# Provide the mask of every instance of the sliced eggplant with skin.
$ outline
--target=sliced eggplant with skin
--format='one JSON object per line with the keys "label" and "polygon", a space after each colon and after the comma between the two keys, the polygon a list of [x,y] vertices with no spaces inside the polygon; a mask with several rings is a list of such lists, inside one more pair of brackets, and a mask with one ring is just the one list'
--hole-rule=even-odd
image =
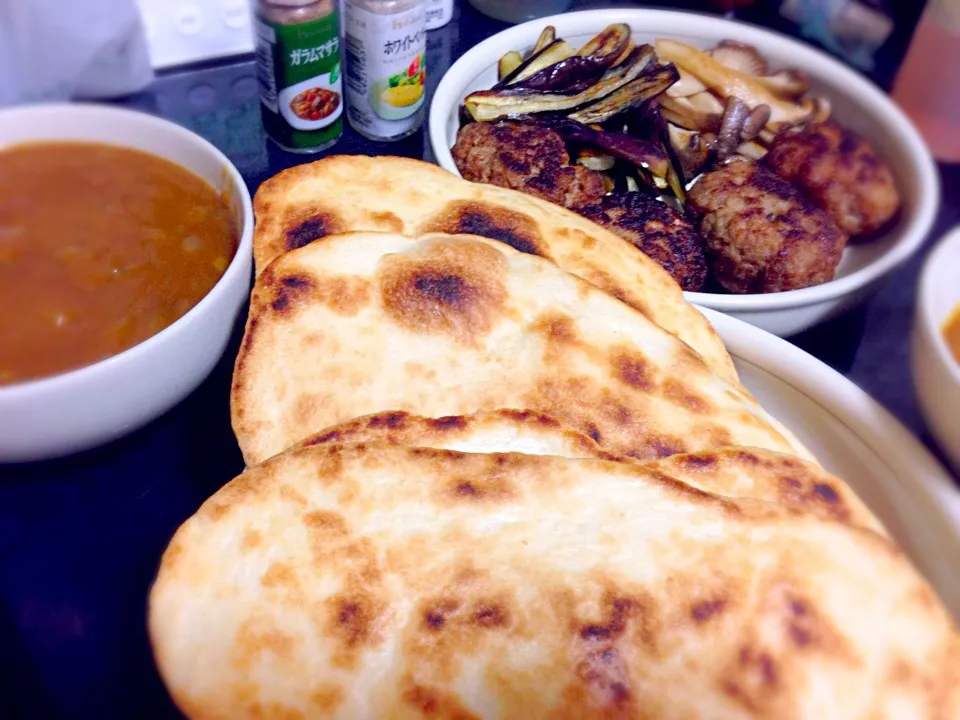
{"label": "sliced eggplant with skin", "polygon": [[663,92],[679,79],[679,75],[673,65],[657,66],[652,72],[643,74],[600,100],[571,114],[570,118],[583,123],[601,123],[620,113],[637,107]]}
{"label": "sliced eggplant with skin", "polygon": [[622,22],[608,26],[578,50],[577,54],[583,56],[611,56],[611,61],[619,56],[630,40],[630,27]]}
{"label": "sliced eggplant with skin", "polygon": [[507,84],[516,85],[567,59],[575,56],[575,48],[563,40],[556,40],[536,56],[520,70],[516,76]]}
{"label": "sliced eggplant with skin", "polygon": [[498,80],[502,80],[517,69],[523,61],[522,57],[518,51],[510,51],[501,56],[498,62]]}
{"label": "sliced eggplant with skin", "polygon": [[652,142],[620,133],[596,129],[557,114],[525,116],[517,119],[547,127],[558,133],[565,141],[580,143],[598,148],[615,157],[647,170],[656,178],[666,178],[670,168],[669,157],[664,150]]}
{"label": "sliced eggplant with skin", "polygon": [[556,40],[540,51],[523,60],[514,70],[506,75],[494,86],[493,90],[502,89],[534,74],[547,67],[575,54],[575,49],[563,40]]}
{"label": "sliced eggplant with skin", "polygon": [[[465,100],[465,105],[475,121],[489,121],[504,117],[545,112],[566,111],[603,98],[638,77],[654,58],[653,48],[645,45],[635,48],[624,62],[607,70],[597,81],[585,89],[570,95],[542,92],[515,86],[473,92]],[[574,71],[574,65],[569,65],[554,72],[553,79],[561,87],[570,85],[568,74]],[[563,65],[580,57],[576,55],[557,65]]]}
{"label": "sliced eggplant with skin", "polygon": [[554,26],[548,24],[541,32],[536,42],[531,50],[526,55],[523,59],[533,56],[541,51],[556,40],[556,31]]}

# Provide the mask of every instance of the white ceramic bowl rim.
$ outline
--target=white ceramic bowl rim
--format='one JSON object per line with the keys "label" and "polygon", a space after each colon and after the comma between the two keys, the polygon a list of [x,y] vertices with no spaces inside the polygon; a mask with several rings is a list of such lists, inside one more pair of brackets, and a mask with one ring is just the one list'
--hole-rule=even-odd
{"label": "white ceramic bowl rim", "polygon": [[[690,302],[723,311],[763,312],[811,305],[840,298],[870,284],[901,264],[921,247],[934,222],[940,198],[939,174],[925,143],[909,119],[882,91],[857,72],[813,47],[773,31],[743,23],[690,12],[633,8],[583,11],[538,19],[509,28],[480,43],[463,55],[455,64],[464,69],[482,67],[509,50],[519,49],[547,25],[554,25],[559,35],[584,33],[582,28],[598,21],[604,23],[624,22],[624,13],[642,15],[655,32],[677,36],[696,35],[701,31],[709,36],[718,35],[717,28],[729,28],[730,36],[741,42],[762,45],[774,40],[790,55],[794,63],[814,76],[829,76],[842,82],[852,98],[887,115],[892,121],[913,162],[921,186],[930,190],[921,194],[910,224],[903,229],[901,240],[872,263],[844,277],[816,286],[778,293],[739,295],[692,292],[684,293]],[[461,103],[459,86],[464,74],[448,71],[438,86],[431,107],[429,129],[434,154],[440,165],[454,166],[451,152],[446,142],[447,111]],[[655,28],[673,25],[677,31],[662,31]]]}
{"label": "white ceramic bowl rim", "polygon": [[[947,368],[953,380],[960,386],[960,364],[956,361],[947,344],[942,332],[943,323],[947,320],[947,315],[937,316],[934,309],[936,304],[933,296],[938,285],[938,275],[952,257],[956,263],[960,258],[960,225],[948,233],[946,237],[937,244],[926,259],[920,276],[921,312],[922,321],[927,331],[932,337],[932,343],[941,361]],[[956,301],[960,305],[960,296]]]}
{"label": "white ceramic bowl rim", "polygon": [[[225,292],[233,277],[242,271],[241,253],[251,253],[253,219],[251,199],[242,176],[230,160],[218,149],[207,140],[175,123],[144,112],[115,106],[90,103],[70,102],[16,107],[3,110],[4,115],[21,113],[27,118],[34,118],[43,113],[56,115],[68,108],[71,113],[113,114],[126,120],[153,127],[167,134],[178,135],[184,142],[196,145],[199,151],[209,154],[221,164],[225,180],[239,189],[238,196],[243,224],[239,229],[237,248],[227,268],[215,284],[197,304],[170,325],[132,347],[97,362],[67,371],[0,387],[0,397],[14,401],[28,397],[38,392],[47,392],[81,385],[103,373],[109,373],[115,365],[134,360],[141,355],[150,353],[154,346],[164,341],[181,324],[202,311],[205,306],[213,302],[212,298]],[[97,143],[111,144],[97,139]]]}

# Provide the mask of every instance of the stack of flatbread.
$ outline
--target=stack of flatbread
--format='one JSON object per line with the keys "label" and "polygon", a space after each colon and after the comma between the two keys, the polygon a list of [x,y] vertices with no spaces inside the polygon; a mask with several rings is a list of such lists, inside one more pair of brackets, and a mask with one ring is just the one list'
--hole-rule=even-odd
{"label": "stack of flatbread", "polygon": [[821,468],[807,450],[745,391],[718,336],[663,270],[622,239],[563,209],[509,190],[467,183],[431,166],[410,160],[341,156],[287,170],[261,186],[255,201],[257,277],[232,387],[232,424],[249,469],[217,492],[179,529],[165,552],[149,603],[150,634],[160,672],[177,705],[191,718],[614,718],[943,719],[960,717],[960,637],[941,602],[850,488]]}

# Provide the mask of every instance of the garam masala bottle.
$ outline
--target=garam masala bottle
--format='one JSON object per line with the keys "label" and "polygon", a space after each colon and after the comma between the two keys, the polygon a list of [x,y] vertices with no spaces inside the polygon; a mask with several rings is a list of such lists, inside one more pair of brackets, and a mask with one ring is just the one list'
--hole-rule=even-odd
{"label": "garam masala bottle", "polygon": [[337,0],[257,0],[255,13],[256,41],[256,56],[261,95],[261,109],[264,128],[268,137],[285,150],[301,153],[317,152],[333,145],[342,134],[343,93],[340,54],[340,36]]}
{"label": "garam masala bottle", "polygon": [[416,132],[423,123],[425,86],[426,10],[424,0],[345,0],[344,17],[346,54],[347,112],[350,123],[357,132],[371,140],[397,140]]}

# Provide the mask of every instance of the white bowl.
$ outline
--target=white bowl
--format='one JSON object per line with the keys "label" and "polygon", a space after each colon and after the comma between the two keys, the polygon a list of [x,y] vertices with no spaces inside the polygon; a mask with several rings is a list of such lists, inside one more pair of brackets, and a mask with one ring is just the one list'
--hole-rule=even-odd
{"label": "white bowl", "polygon": [[897,223],[873,242],[848,246],[833,281],[814,287],[774,294],[732,295],[693,292],[685,293],[690,302],[727,313],[781,336],[793,335],[853,307],[871,294],[880,280],[915,253],[932,227],[940,197],[938,172],[925,144],[909,120],[886,95],[858,73],[812,47],[764,29],[707,16],[671,11],[639,9],[616,9],[571,13],[533,21],[504,30],[468,51],[449,69],[437,88],[429,114],[429,129],[433,153],[443,168],[458,173],[450,151],[458,128],[458,110],[467,93],[494,85],[498,58],[509,50],[524,50],[532,46],[544,25],[554,24],[558,36],[580,44],[612,22],[627,22],[638,42],[650,42],[657,37],[679,38],[699,47],[708,47],[726,38],[754,45],[770,60],[773,67],[798,67],[810,74],[813,93],[830,98],[834,117],[875,144],[893,170],[903,197],[903,210]]}
{"label": "white bowl", "polygon": [[949,233],[935,248],[926,260],[920,279],[913,333],[911,359],[913,379],[921,410],[938,443],[950,459],[956,471],[960,474],[960,365],[951,354],[942,334],[942,326],[952,311],[960,305],[960,226]]}
{"label": "white bowl", "polygon": [[250,195],[238,171],[219,150],[202,138],[178,125],[143,113],[106,106],[75,104],[50,104],[9,109],[0,112],[0,149],[13,143],[35,140],[82,140],[108,143],[148,151],[190,169],[226,195],[241,231],[237,251],[222,277],[204,298],[176,322],[150,338],[106,360],[65,373],[26,382],[0,386],[0,462],[28,461],[60,456],[102,444],[137,429],[177,404],[206,378],[224,352],[236,320],[248,294],[251,276],[253,218]]}
{"label": "white bowl", "polygon": [[764,408],[788,426],[828,471],[845,480],[862,500],[869,506],[919,569],[928,577],[956,619],[960,620],[960,493],[953,479],[924,446],[886,410],[851,381],[791,343],[723,314],[705,309],[704,313],[717,331],[734,360],[742,382]]}

